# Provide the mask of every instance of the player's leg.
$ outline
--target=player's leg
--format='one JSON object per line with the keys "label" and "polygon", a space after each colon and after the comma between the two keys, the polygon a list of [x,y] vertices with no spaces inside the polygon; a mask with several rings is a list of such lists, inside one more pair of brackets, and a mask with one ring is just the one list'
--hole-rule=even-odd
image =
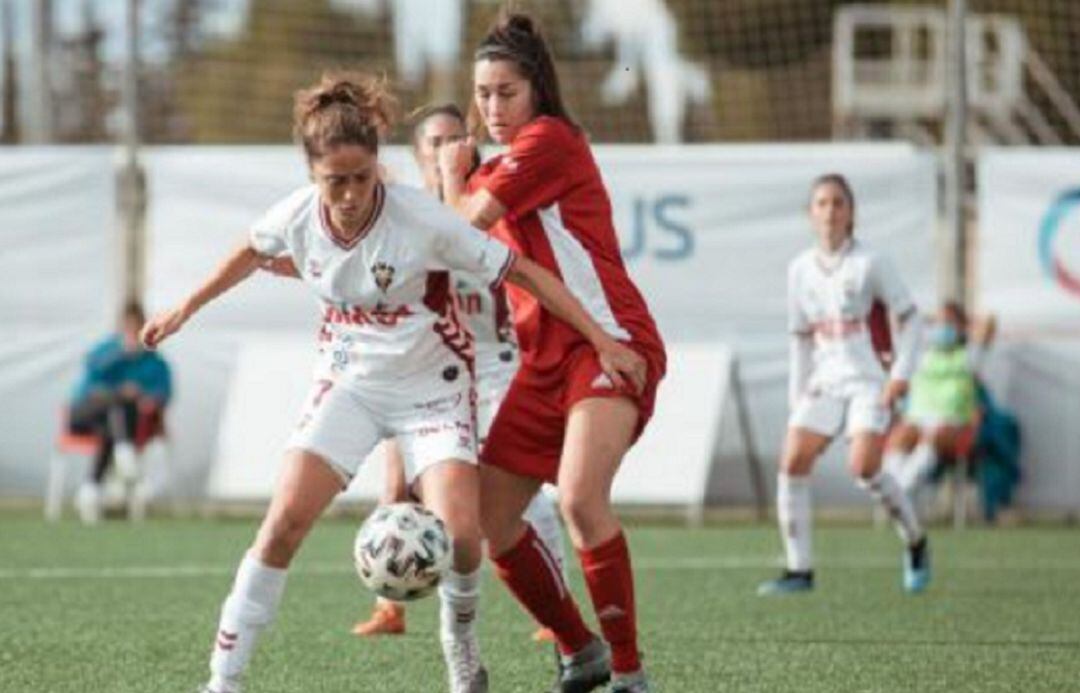
{"label": "player's leg", "polygon": [[[555,500],[547,495],[542,487],[529,503],[523,515],[524,520],[532,526],[566,578],[566,566],[562,530]],[[554,642],[554,633],[548,628],[542,626],[531,635],[534,641],[547,643]]]}
{"label": "player's leg", "polygon": [[452,693],[470,693],[487,690],[487,675],[481,662],[476,630],[477,612],[480,587],[481,539],[479,517],[479,486],[477,464],[458,460],[447,460],[427,468],[417,479],[418,493],[424,504],[443,520],[451,537],[453,549],[453,564],[440,583],[440,639],[446,660]]}
{"label": "player's leg", "polygon": [[541,479],[552,479],[558,467],[565,427],[565,416],[547,389],[526,385],[519,375],[505,397],[486,441],[481,468],[481,519],[491,558],[500,579],[537,622],[553,631],[559,651],[565,655],[580,651],[594,641],[595,637],[585,624],[563,576],[550,552],[529,523],[523,520],[523,512],[541,487]]}
{"label": "player's leg", "polygon": [[391,427],[401,447],[406,481],[424,504],[442,520],[451,538],[453,554],[452,566],[440,582],[440,641],[447,667],[452,693],[480,693],[488,690],[487,673],[482,664],[476,630],[482,556],[479,499],[479,475],[476,454],[474,394],[471,381],[465,389],[433,398],[428,388],[416,393],[416,398],[395,406]]}
{"label": "player's leg", "polygon": [[903,562],[903,585],[908,592],[920,592],[927,586],[930,577],[929,554],[926,535],[910,499],[890,471],[881,468],[884,445],[883,427],[870,423],[867,416],[861,416],[853,412],[849,417],[852,426],[850,456],[850,470],[857,480],[858,485],[869,493],[887,512],[906,547]]}
{"label": "player's leg", "polygon": [[[630,556],[626,540],[611,503],[611,487],[624,455],[636,437],[640,414],[638,404],[626,397],[589,397],[576,402],[569,414],[558,479],[560,505],[570,538],[578,554],[593,605],[605,639],[611,646],[611,666],[617,686],[643,677],[637,639],[635,594]],[[564,667],[564,681],[568,671]]]}
{"label": "player's leg", "polygon": [[210,665],[211,678],[206,690],[216,693],[232,693],[237,691],[259,635],[274,619],[284,589],[287,567],[315,521],[355,473],[358,466],[379,441],[378,427],[354,394],[328,381],[318,381],[313,388],[298,426],[291,436],[273,498],[252,546],[240,564],[232,589],[223,606]]}
{"label": "player's leg", "polygon": [[261,632],[274,620],[285,585],[288,565],[313,523],[343,486],[342,473],[327,464],[323,458],[308,451],[294,449],[286,453],[284,470],[254,543],[241,562],[231,590],[223,605],[210,664],[211,677],[206,689],[215,693],[232,693],[239,691],[242,678]]}
{"label": "player's leg", "polygon": [[886,439],[884,457],[884,469],[894,476],[905,492],[911,495],[930,472],[936,460],[936,455],[932,441],[922,433],[917,425],[909,421],[901,421],[890,430]]}
{"label": "player's leg", "polygon": [[777,521],[785,553],[785,569],[779,577],[758,586],[758,595],[772,595],[807,592],[813,588],[812,523],[812,502],[810,476],[815,462],[841,428],[844,414],[844,401],[822,393],[803,396],[792,412],[779,462],[777,481]]}
{"label": "player's leg", "polygon": [[[376,596],[375,608],[367,620],[356,623],[352,630],[353,634],[361,637],[405,634],[405,608],[403,604]],[[404,470],[404,463],[400,448],[395,439],[388,439],[382,444],[381,449],[385,463],[385,481],[379,503],[385,505],[408,501],[408,494]]]}

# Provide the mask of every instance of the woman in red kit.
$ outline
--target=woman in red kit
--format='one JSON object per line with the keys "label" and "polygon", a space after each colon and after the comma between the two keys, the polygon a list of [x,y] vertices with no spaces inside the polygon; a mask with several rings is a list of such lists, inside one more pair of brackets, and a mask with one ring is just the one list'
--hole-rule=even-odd
{"label": "woman in red kit", "polygon": [[[564,108],[550,52],[533,19],[521,14],[506,14],[497,21],[474,55],[474,110],[491,138],[509,150],[482,165],[466,179],[475,148],[471,140],[442,147],[439,159],[444,198],[471,222],[559,276],[605,332],[633,348],[643,358],[627,378],[606,376],[600,356],[582,334],[544,309],[535,299],[511,285],[509,295],[521,351],[521,366],[491,427],[481,466],[482,524],[498,574],[531,615],[555,633],[561,656],[557,692],[591,691],[612,679],[614,692],[641,693],[650,690],[638,652],[632,571],[626,541],[610,502],[611,485],[623,458],[651,416],[657,386],[665,371],[664,345],[641,294],[629,278],[620,255],[609,198],[585,136]],[[558,568],[521,514],[544,480],[558,485],[561,510],[580,561],[606,644],[587,629]]]}

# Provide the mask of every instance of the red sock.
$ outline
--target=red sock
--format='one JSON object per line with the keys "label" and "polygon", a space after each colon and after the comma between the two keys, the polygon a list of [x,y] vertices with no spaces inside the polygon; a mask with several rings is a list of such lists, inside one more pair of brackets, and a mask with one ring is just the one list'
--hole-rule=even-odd
{"label": "red sock", "polygon": [[593,636],[585,624],[575,603],[557,562],[536,534],[532,526],[528,525],[525,533],[516,545],[499,556],[492,558],[499,576],[518,600],[540,624],[551,629],[555,635],[560,651],[564,654],[576,652],[589,643]]}
{"label": "red sock", "polygon": [[612,650],[612,667],[615,672],[630,673],[640,669],[640,660],[637,644],[636,621],[633,581],[629,551],[623,533],[619,532],[615,537],[592,549],[578,551],[585,578],[602,631]]}

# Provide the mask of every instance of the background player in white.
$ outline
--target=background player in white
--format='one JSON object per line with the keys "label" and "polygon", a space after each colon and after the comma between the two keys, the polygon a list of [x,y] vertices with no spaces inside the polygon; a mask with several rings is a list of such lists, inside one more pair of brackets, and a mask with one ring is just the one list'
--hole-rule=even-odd
{"label": "background player in white", "polygon": [[141,338],[151,348],[181,328],[201,307],[245,279],[269,259],[288,254],[324,308],[314,389],[288,446],[283,470],[256,540],[242,561],[230,594],[223,605],[211,663],[211,678],[205,690],[222,693],[237,691],[259,633],[273,621],[283,592],[287,567],[316,519],[354,474],[359,464],[383,438],[396,437],[402,447],[407,479],[418,498],[444,520],[453,539],[454,563],[439,592],[443,601],[441,638],[453,693],[488,691],[486,672],[480,664],[474,626],[481,559],[476,458],[472,338],[460,324],[449,283],[449,270],[469,272],[496,286],[506,277],[538,296],[556,314],[588,335],[614,379],[643,368],[640,357],[607,336],[554,276],[467,224],[432,197],[416,189],[381,182],[378,173],[378,141],[392,123],[393,100],[384,83],[362,74],[327,74],[311,88],[297,92],[293,129],[305,151],[313,182],[279,201],[253,226],[249,237],[179,306],[155,318],[145,327]]}
{"label": "background player in white", "polygon": [[[475,339],[478,422],[478,438],[481,446],[504,394],[518,368],[518,351],[504,290],[500,286],[493,289],[467,274],[455,274],[454,279],[458,308]],[[422,175],[425,189],[442,198],[441,179],[437,163],[438,150],[443,144],[464,139],[467,133],[464,114],[455,105],[447,103],[423,109],[414,117],[413,154]],[[561,566],[565,566],[561,529],[553,501],[542,492],[536,495],[524,514]],[[405,605],[378,597],[371,617],[354,625],[353,633],[360,636],[405,633]],[[409,500],[400,447],[391,439],[382,446],[386,461],[386,482],[379,502],[386,504]],[[534,641],[552,641],[551,631],[542,627],[533,634]]]}
{"label": "background player in white", "polygon": [[[881,469],[884,440],[896,402],[904,394],[917,359],[920,323],[916,307],[892,264],[853,237],[855,199],[847,179],[835,173],[819,177],[812,186],[809,213],[818,243],[793,260],[788,271],[789,319],[791,338],[790,422],[780,462],[777,491],[777,514],[786,553],[787,568],[780,577],[760,585],[760,595],[812,590],[811,513],[809,475],[817,458],[845,426],[850,445],[849,466],[858,483],[886,508],[905,543],[903,585],[910,593],[924,590],[929,580],[929,559],[926,536],[907,496],[890,473]],[[875,300],[883,303],[898,325],[895,360],[886,374],[871,342],[869,319]]]}

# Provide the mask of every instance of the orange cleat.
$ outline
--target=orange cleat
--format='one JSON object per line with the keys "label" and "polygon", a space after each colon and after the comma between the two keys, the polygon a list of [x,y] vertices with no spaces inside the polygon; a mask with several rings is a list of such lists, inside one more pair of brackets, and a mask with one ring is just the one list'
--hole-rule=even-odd
{"label": "orange cleat", "polygon": [[392,602],[378,602],[370,618],[366,621],[359,622],[352,628],[352,634],[361,637],[370,637],[384,635],[400,635],[405,633],[405,609],[403,605]]}
{"label": "orange cleat", "polygon": [[541,627],[534,632],[531,637],[533,642],[542,643],[555,643],[555,638],[554,633],[549,629],[545,627]]}

